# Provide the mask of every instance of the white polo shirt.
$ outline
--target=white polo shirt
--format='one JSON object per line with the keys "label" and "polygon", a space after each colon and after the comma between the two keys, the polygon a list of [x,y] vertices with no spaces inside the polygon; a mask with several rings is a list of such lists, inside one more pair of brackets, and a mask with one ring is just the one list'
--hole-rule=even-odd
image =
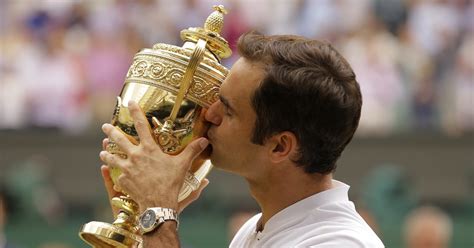
{"label": "white polo shirt", "polygon": [[262,232],[256,232],[257,225],[262,213],[256,215],[249,220],[242,226],[233,239],[230,245],[231,248],[274,247],[278,248],[295,247],[315,247],[340,248],[349,247],[353,248],[366,247],[384,247],[383,243],[373,231],[356,211],[353,202],[348,200],[348,194],[349,186],[339,181],[333,180],[331,189],[318,193],[300,201],[282,210],[268,220]]}

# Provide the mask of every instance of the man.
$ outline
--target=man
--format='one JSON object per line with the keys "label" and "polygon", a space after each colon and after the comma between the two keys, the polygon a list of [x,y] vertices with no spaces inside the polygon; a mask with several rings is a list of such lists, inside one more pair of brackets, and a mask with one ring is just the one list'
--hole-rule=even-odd
{"label": "man", "polygon": [[453,227],[452,220],[444,211],[437,207],[426,205],[427,206],[422,206],[415,209],[406,217],[403,232],[405,244],[407,248],[423,248],[427,247],[434,248],[444,248],[449,247],[452,236],[452,231]]}
{"label": "man", "polygon": [[5,230],[8,219],[8,215],[10,214],[13,209],[14,201],[15,200],[11,194],[11,192],[5,186],[0,183],[0,248],[11,248],[18,247],[17,245],[13,244],[7,240]]}
{"label": "man", "polygon": [[[136,103],[130,102],[129,107],[142,143],[133,146],[119,131],[109,124],[104,124],[103,131],[129,155],[126,160],[103,151],[99,156],[108,165],[122,168],[123,173],[116,183],[139,204],[141,211],[155,207],[178,209],[177,197],[185,174],[191,163],[209,144],[212,148],[211,160],[215,167],[243,176],[248,182],[251,193],[263,211],[249,220],[237,233],[230,245],[236,247],[384,247],[380,240],[357,213],[352,202],[348,200],[348,185],[332,179],[337,159],[351,139],[358,125],[362,101],[358,83],[352,70],[343,57],[330,44],[295,36],[265,36],[250,32],[239,39],[238,48],[241,58],[235,63],[220,90],[220,100],[213,104],[206,113],[205,118],[211,125],[206,138],[200,138],[190,143],[180,155],[168,156],[162,152],[151,136],[148,123]],[[144,235],[144,247],[179,247],[175,221],[166,221],[162,225]]]}
{"label": "man", "polygon": [[0,186],[0,248],[4,248],[7,247],[7,244],[4,232],[4,228],[6,224],[7,210],[6,204],[7,202],[6,197],[7,199],[7,195],[2,186],[1,184]]}

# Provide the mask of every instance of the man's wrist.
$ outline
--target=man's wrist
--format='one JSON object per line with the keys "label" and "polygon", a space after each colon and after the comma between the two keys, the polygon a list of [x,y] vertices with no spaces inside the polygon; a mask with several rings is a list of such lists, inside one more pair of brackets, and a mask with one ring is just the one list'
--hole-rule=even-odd
{"label": "man's wrist", "polygon": [[145,236],[149,236],[152,235],[156,233],[167,232],[176,232],[178,228],[178,223],[175,221],[165,221],[165,222],[161,224],[159,228],[157,228],[150,232],[142,234]]}
{"label": "man's wrist", "polygon": [[159,228],[153,231],[143,235],[143,247],[152,247],[169,248],[173,248],[180,247],[180,244],[177,230],[177,226],[176,222],[172,221],[167,221],[162,224]]}
{"label": "man's wrist", "polygon": [[157,197],[157,199],[144,200],[140,202],[139,201],[139,206],[140,212],[142,212],[149,208],[158,207],[167,208],[171,209],[178,210],[178,197],[176,197],[176,199],[170,197],[166,197],[160,196],[162,197]]}

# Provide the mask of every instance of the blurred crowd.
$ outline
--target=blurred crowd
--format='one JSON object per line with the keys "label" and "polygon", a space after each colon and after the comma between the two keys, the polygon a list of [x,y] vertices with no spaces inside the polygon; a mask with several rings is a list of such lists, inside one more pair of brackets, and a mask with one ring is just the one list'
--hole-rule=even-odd
{"label": "blurred crowd", "polygon": [[[114,103],[134,54],[140,49],[159,42],[180,45],[179,31],[188,27],[201,26],[214,4],[224,4],[229,11],[225,18],[224,36],[234,48],[240,34],[252,29],[268,34],[297,34],[330,41],[348,60],[355,70],[364,98],[363,112],[358,135],[385,135],[423,131],[453,135],[460,135],[474,130],[473,94],[474,90],[474,1],[470,0],[230,0],[223,1],[199,0],[113,0],[90,1],[82,0],[0,0],[0,129],[52,128],[79,135],[110,119]],[[229,67],[237,56],[223,62]]]}

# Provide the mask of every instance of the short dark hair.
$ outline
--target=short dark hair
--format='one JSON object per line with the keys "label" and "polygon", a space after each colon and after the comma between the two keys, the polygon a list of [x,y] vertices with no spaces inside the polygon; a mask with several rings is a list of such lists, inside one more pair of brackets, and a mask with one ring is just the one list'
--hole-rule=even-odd
{"label": "short dark hair", "polygon": [[285,131],[293,132],[298,140],[299,150],[298,156],[291,159],[296,163],[304,168],[305,172],[326,174],[332,172],[336,167],[336,162],[345,147],[351,140],[359,123],[362,101],[360,90],[353,71],[348,63],[329,43],[297,36],[284,35],[272,36],[267,36],[254,32],[243,34],[239,39],[238,44],[239,54],[248,61],[262,64],[266,73],[262,81],[252,97],[251,104],[257,116],[253,132],[252,142],[256,144],[262,144],[272,135]]}

